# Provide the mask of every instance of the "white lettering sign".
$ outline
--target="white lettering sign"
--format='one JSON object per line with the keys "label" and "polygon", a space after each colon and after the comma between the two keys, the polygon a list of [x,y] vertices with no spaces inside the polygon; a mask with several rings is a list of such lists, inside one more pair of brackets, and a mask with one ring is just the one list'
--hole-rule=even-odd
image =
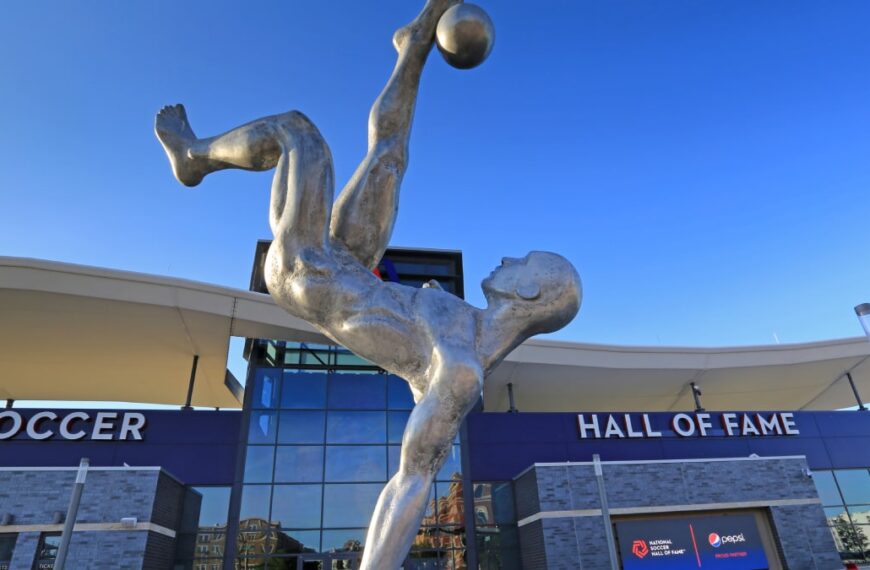
{"label": "white lettering sign", "polygon": [[[789,436],[800,435],[793,413],[787,412],[755,413],[714,413],[699,412],[693,413],[676,413],[667,421],[672,433],[680,437],[699,437],[722,436],[729,437],[762,436]],[[577,414],[578,433],[581,439],[662,438],[663,433],[654,429],[649,414]],[[2,437],[4,426],[0,422],[0,440]],[[722,430],[714,429],[717,421]]]}
{"label": "white lettering sign", "polygon": [[83,411],[75,411],[61,416],[51,411],[36,412],[27,419],[18,410],[0,410],[0,441],[13,439],[23,431],[29,440],[40,441],[54,439],[60,439],[73,441],[85,439],[100,441],[118,440],[123,441],[130,440],[141,441],[146,423],[144,414],[137,412],[126,412],[122,413],[114,412],[99,412],[92,418],[91,414]]}

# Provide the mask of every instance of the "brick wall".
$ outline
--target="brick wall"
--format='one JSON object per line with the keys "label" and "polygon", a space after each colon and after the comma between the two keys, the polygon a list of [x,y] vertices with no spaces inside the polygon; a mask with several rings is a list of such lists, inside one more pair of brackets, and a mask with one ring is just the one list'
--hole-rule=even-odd
{"label": "brick wall", "polygon": [[[95,469],[88,472],[76,520],[77,524],[119,525],[122,518],[133,517],[140,523],[152,523],[173,531],[179,526],[185,488],[181,483],[158,469]],[[0,470],[0,514],[9,513],[14,517],[9,526],[0,526],[0,532],[19,532],[10,570],[31,570],[41,532],[58,532],[63,526],[54,523],[55,512],[66,513],[76,476],[76,470],[36,469],[23,468],[19,470]],[[129,569],[170,569],[175,547],[175,538],[144,529],[103,528],[92,530],[75,530],[71,542],[66,568],[92,568],[107,567]]]}
{"label": "brick wall", "polygon": [[[804,570],[827,570],[840,567],[841,563],[819,503],[775,506],[777,501],[810,501],[819,499],[812,479],[805,474],[806,462],[801,458],[767,458],[754,460],[670,462],[604,463],[603,468],[609,508],[623,514],[652,507],[676,511],[698,505],[721,505],[711,509],[728,508],[728,504],[751,502],[771,505],[768,512],[788,568]],[[527,570],[559,569],[590,570],[610,570],[610,564],[598,488],[593,466],[588,464],[540,464],[517,478],[515,488],[523,566]]]}

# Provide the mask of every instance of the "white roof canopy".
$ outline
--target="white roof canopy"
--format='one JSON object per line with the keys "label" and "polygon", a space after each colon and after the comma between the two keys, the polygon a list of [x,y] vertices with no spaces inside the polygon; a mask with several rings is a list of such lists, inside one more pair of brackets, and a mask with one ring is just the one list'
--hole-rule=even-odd
{"label": "white roof canopy", "polygon": [[[194,355],[199,355],[192,405],[238,408],[239,399],[225,381],[229,336],[327,343],[327,339],[308,324],[285,313],[267,295],[178,279],[29,259],[0,257],[0,399],[117,401],[184,404]],[[710,410],[831,409],[852,406],[856,403],[844,373],[850,372],[861,394],[870,399],[870,343],[861,338],[802,344],[731,348],[624,347],[532,340],[519,347],[487,378],[484,391],[486,411],[508,410],[507,384],[512,382],[517,406],[521,411],[611,411],[692,409],[693,403],[689,383],[695,381],[703,391],[702,404]]]}

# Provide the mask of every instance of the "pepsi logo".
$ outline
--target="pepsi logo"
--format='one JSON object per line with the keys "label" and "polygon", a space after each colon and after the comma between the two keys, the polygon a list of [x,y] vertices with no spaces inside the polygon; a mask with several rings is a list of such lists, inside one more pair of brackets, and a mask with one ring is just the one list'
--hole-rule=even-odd
{"label": "pepsi logo", "polygon": [[718,549],[723,544],[732,544],[745,543],[746,539],[743,533],[732,535],[720,535],[714,532],[708,535],[708,541],[711,546]]}

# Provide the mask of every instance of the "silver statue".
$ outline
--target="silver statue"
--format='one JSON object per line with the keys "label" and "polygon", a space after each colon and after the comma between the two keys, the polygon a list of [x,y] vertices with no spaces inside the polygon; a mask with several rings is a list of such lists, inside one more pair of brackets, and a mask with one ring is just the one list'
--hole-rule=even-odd
{"label": "silver statue", "polygon": [[386,249],[396,218],[400,184],[407,165],[409,136],[421,73],[432,46],[439,18],[457,0],[429,0],[415,20],[397,31],[392,40],[399,55],[393,73],[370,111],[368,153],[333,205],[334,175],[330,150],[312,122],[298,111],[260,119],[213,138],[196,138],[181,105],[164,107],[157,116],[155,130],[169,157],[177,180],[192,187],[213,171],[233,168],[259,171],[276,168],[271,190],[270,223],[274,236],[266,261],[266,281],[273,298],[288,312],[312,323],[332,340],[408,381],[416,403],[403,437],[399,470],[382,491],[369,526],[361,570],[390,570],[399,568],[410,549],[426,507],[433,479],[446,458],[463,419],[480,397],[484,377],[513,349],[533,334],[555,331],[570,322],[580,308],[581,286],[577,272],[567,260],[553,253],[532,252],[522,258],[507,258],[481,283],[488,305],[481,311],[430,282],[421,289],[382,281],[371,272]]}

